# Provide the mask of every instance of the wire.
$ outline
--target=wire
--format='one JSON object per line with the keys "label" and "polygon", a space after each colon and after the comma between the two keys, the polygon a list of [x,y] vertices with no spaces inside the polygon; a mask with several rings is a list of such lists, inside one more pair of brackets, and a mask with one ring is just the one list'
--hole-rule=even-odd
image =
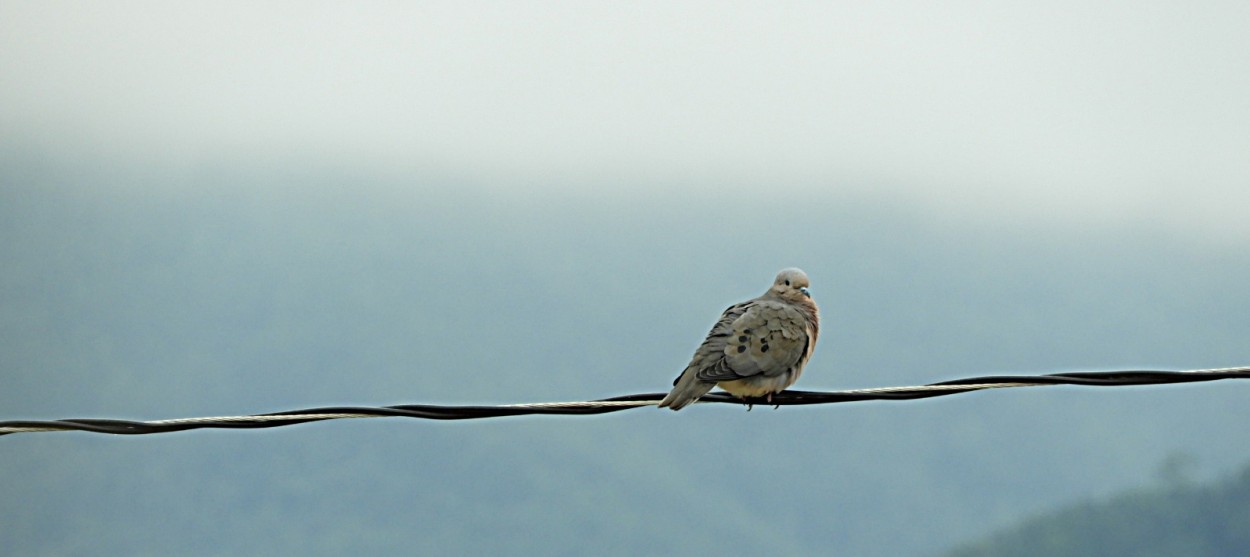
{"label": "wire", "polygon": [[[203,417],[147,421],[134,421],[107,419],[20,420],[0,421],[0,434],[58,431],[79,431],[125,435],[138,435],[202,429],[259,429],[338,419],[401,417],[440,420],[462,420],[527,415],[597,415],[656,405],[666,393],[646,393],[589,401],[511,404],[490,406],[403,405],[383,407],[324,407],[246,416]],[[990,389],[1063,385],[1096,386],[1126,386],[1171,384],[1233,379],[1250,379],[1250,367],[1225,368],[1182,371],[1155,371],[1147,370],[1062,373],[1037,376],[992,376],[961,379],[919,386],[871,388],[828,392],[786,391],[773,395],[770,402],[760,398],[740,399],[726,393],[712,393],[701,398],[699,402],[781,406],[824,404],[871,400],[913,400]]]}

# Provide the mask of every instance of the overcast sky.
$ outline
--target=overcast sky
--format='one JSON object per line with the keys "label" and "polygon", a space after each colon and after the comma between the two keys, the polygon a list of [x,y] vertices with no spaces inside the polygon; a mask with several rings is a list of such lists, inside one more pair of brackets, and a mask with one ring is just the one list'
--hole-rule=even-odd
{"label": "overcast sky", "polygon": [[386,172],[434,168],[510,188],[520,184],[563,188],[610,184],[650,193],[653,187],[773,187],[835,194],[873,189],[959,217],[986,213],[1168,222],[1224,235],[1250,232],[1242,213],[1250,202],[1250,4],[1243,2],[761,2],[372,2],[19,2],[0,0],[0,123],[3,142],[58,154],[162,165],[250,159],[290,164],[320,160]]}

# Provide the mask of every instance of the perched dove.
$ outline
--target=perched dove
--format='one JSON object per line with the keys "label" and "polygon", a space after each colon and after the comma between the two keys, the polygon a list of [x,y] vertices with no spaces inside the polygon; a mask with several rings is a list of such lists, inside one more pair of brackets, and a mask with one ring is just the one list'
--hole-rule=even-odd
{"label": "perched dove", "polygon": [[769,290],[757,298],[731,306],[725,311],[695,353],[690,363],[674,382],[674,389],[658,404],[676,411],[697,400],[716,386],[738,397],[770,397],[795,383],[812,353],[818,334],[818,308],[808,293],[809,279],[801,269],[789,268],[780,271]]}

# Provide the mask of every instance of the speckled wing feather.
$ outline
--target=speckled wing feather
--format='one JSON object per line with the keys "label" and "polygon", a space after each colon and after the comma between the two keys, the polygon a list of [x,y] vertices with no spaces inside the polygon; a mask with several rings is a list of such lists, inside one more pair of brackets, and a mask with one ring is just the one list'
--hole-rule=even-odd
{"label": "speckled wing feather", "polygon": [[794,368],[805,358],[809,340],[807,322],[803,315],[792,305],[777,301],[759,300],[744,304],[745,310],[729,324],[730,333],[723,348],[724,364],[702,368],[696,373],[700,380],[713,382],[730,381],[760,375],[771,377],[793,372]]}
{"label": "speckled wing feather", "polygon": [[[708,392],[715,386],[715,381],[702,380],[699,375],[714,369],[724,368],[726,364],[724,356],[726,348],[733,332],[733,323],[747,311],[755,300],[737,304],[727,308],[697,350],[685,370],[674,379],[674,389],[660,402],[660,407],[682,408]],[[719,373],[727,373],[729,370],[722,369]]]}
{"label": "speckled wing feather", "polygon": [[727,308],[697,350],[686,370],[673,381],[675,387],[684,375],[690,374],[697,379],[703,379],[702,374],[711,370],[725,367],[724,355],[734,331],[733,324],[748,311],[755,301],[747,301]]}

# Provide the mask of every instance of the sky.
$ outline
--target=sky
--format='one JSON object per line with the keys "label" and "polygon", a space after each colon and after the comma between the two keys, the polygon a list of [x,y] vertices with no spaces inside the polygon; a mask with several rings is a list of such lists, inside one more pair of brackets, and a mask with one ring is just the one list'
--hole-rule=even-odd
{"label": "sky", "polygon": [[[914,384],[989,374],[1137,368],[1191,369],[1246,364],[1250,207],[1250,4],[1243,2],[520,2],[0,2],[0,261],[0,377],[7,419],[75,416],[162,419],[343,404],[544,402],[664,390],[725,305],[758,295],[780,267],[804,267],[823,310],[820,346],[798,389],[822,390]],[[220,554],[222,540],[255,550],[258,535],[283,552],[343,553],[326,539],[370,540],[388,549],[451,541],[492,554],[493,542],[563,539],[569,555],[624,540],[728,548],[824,547],[831,538],[853,553],[946,545],[1058,504],[1141,485],[1169,453],[1195,454],[1206,475],[1245,463],[1246,431],[1209,424],[1245,421],[1244,385],[1229,383],[1107,391],[1057,388],[828,409],[644,411],[581,421],[523,419],[477,424],[318,424],[249,434],[191,433],[133,442],[74,434],[4,438],[18,450],[0,451],[0,492],[21,524],[0,533],[28,547],[126,554],[143,545],[165,554]],[[765,480],[754,487],[706,479],[709,454]],[[681,524],[711,508],[733,519],[691,536]],[[719,535],[758,518],[780,527]],[[412,505],[414,484],[435,500],[438,506]]]}
{"label": "sky", "polygon": [[1047,225],[1162,224],[1219,242],[1250,231],[1238,210],[1250,201],[1250,74],[1243,70],[1250,53],[1250,7],[1241,2],[821,2],[584,2],[260,2],[0,2],[0,128],[8,148],[157,168],[237,161],[292,165],[329,164],[401,176],[437,171],[503,190],[550,191],[598,189],[642,196],[683,189],[712,194],[773,189],[810,195],[880,195],[948,219],[1033,220]]}

